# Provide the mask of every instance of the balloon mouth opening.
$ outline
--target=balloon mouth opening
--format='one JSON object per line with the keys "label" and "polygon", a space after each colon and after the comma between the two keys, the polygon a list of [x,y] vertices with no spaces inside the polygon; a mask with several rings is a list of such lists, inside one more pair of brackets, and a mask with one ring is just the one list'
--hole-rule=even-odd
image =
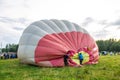
{"label": "balloon mouth opening", "polygon": [[88,53],[84,51],[81,51],[77,53],[72,54],[74,55],[72,56],[71,57],[72,61],[76,63],[77,65],[81,65],[80,62],[79,57],[78,56],[80,52],[83,56],[83,59],[82,64],[84,64],[88,62],[89,62],[89,54]]}

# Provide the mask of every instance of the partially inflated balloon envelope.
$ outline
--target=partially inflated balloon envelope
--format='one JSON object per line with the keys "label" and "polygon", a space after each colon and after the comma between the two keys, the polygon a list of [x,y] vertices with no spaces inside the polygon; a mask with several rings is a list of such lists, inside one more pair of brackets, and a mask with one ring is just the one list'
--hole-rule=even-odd
{"label": "partially inflated balloon envelope", "polygon": [[[29,25],[24,31],[20,39],[19,43],[18,54],[18,58],[19,58],[21,63],[31,64],[41,66],[49,66],[51,67],[64,66],[64,55],[66,55],[68,51],[73,51],[73,56],[77,54],[79,53],[77,52],[83,51],[87,54],[89,58],[88,59],[84,64],[94,64],[98,63],[99,56],[98,52],[98,48],[95,41],[94,40],[85,29],[84,29],[78,25],[74,23],[70,22],[66,20],[58,20],[52,19],[50,20],[43,20],[37,21]],[[79,63],[75,62],[76,61],[72,59],[72,56],[69,61],[68,59],[68,66],[73,66],[80,65]]]}

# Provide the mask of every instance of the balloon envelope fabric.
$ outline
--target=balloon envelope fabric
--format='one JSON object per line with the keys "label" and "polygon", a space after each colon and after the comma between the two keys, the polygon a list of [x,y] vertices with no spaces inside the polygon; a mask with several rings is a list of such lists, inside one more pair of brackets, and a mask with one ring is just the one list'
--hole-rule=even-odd
{"label": "balloon envelope fabric", "polygon": [[[65,66],[64,63],[64,58],[63,56],[67,54],[67,52],[71,50],[74,51],[73,55],[76,54],[81,51],[86,51],[89,56],[89,60],[85,63],[83,64],[94,64],[98,63],[99,55],[98,50],[98,46],[97,46],[95,41],[94,40],[85,29],[84,29],[78,25],[74,23],[70,22],[66,20],[60,20],[53,19],[49,20],[42,20],[34,22],[27,27],[24,31],[20,39],[19,43],[18,54],[18,58],[19,58],[21,63],[31,64],[39,66],[45,66],[56,67]],[[72,57],[71,60],[67,62],[69,66],[73,66],[80,65],[72,61]]]}

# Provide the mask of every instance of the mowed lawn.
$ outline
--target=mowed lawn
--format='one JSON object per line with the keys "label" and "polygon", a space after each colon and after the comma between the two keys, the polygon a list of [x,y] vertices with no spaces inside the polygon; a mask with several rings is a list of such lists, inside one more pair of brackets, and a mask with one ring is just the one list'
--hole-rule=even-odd
{"label": "mowed lawn", "polygon": [[0,80],[120,80],[120,55],[116,56],[112,56],[106,55],[108,56],[100,56],[99,63],[95,65],[86,65],[82,67],[69,67],[53,68],[46,68],[33,66],[20,64],[18,59],[1,60],[0,61]]}

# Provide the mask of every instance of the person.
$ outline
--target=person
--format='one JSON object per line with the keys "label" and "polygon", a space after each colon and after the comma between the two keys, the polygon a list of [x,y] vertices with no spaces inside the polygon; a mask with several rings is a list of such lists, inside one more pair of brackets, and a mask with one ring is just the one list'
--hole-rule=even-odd
{"label": "person", "polygon": [[82,54],[83,53],[79,53],[78,55],[81,66],[83,61],[84,58]]}
{"label": "person", "polygon": [[64,62],[65,66],[68,66],[68,61],[69,55],[67,54],[65,55],[64,56]]}
{"label": "person", "polygon": [[67,66],[70,64],[68,63],[71,58],[69,57],[72,57],[74,52],[75,51],[69,50],[64,56],[64,65]]}
{"label": "person", "polygon": [[10,56],[11,59],[15,57],[14,56],[12,53]]}
{"label": "person", "polygon": [[4,59],[7,59],[7,53],[4,53]]}

